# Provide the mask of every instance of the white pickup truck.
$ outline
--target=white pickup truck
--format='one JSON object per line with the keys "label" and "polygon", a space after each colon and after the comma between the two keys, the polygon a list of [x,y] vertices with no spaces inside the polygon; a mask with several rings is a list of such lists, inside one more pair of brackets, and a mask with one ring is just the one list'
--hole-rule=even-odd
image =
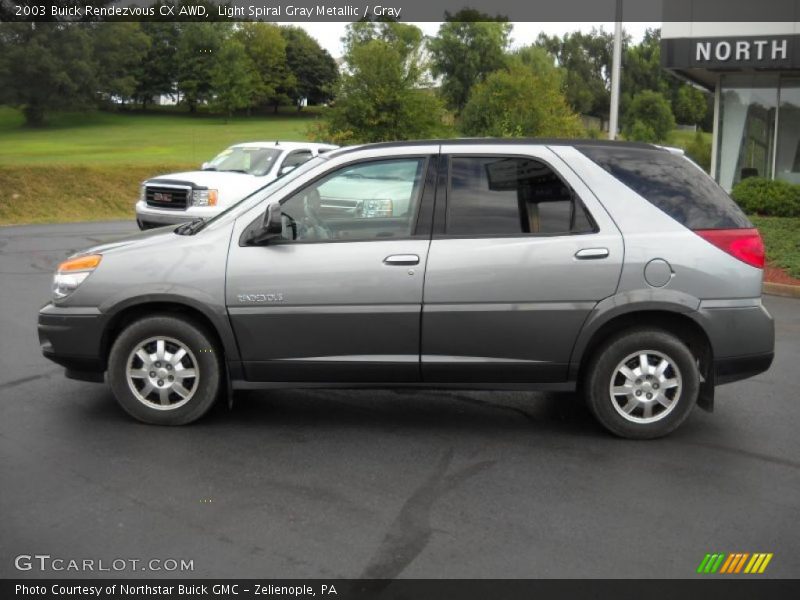
{"label": "white pickup truck", "polygon": [[139,200],[136,204],[136,219],[140,229],[145,229],[212,217],[236,202],[292,170],[313,157],[338,147],[327,144],[298,142],[268,141],[243,143],[229,147],[210,161],[202,165],[201,170],[163,175],[145,181],[141,184]]}

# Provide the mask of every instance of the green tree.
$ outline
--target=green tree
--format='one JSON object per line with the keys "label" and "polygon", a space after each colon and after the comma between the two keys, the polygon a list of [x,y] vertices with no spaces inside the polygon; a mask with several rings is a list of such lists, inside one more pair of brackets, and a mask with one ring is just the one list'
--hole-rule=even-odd
{"label": "green tree", "polygon": [[314,134],[317,138],[333,140],[340,143],[369,142],[425,138],[436,135],[442,130],[443,108],[437,97],[428,89],[421,57],[422,34],[415,26],[396,23],[364,24],[351,24],[345,37],[347,70],[343,76],[334,105],[327,114],[327,120]]}
{"label": "green tree", "polygon": [[698,89],[688,85],[684,85],[679,88],[673,105],[675,116],[678,122],[685,124],[691,124],[696,125],[701,123],[706,115],[707,105],[706,95]]}
{"label": "green tree", "polygon": [[213,90],[212,77],[212,71],[216,63],[215,55],[220,49],[230,30],[229,26],[219,23],[187,22],[180,24],[175,60],[178,66],[176,70],[177,88],[182,96],[182,100],[188,107],[190,112],[196,112],[198,105],[211,99]]}
{"label": "green tree", "polygon": [[669,75],[660,65],[660,29],[647,29],[643,39],[639,44],[628,45],[624,51],[622,60],[620,109],[623,115],[626,113],[634,96],[645,89],[661,93],[668,99],[672,98],[675,88],[680,85],[679,80]]}
{"label": "green tree", "polygon": [[143,21],[140,25],[143,32],[149,37],[149,46],[146,54],[138,66],[133,69],[136,79],[135,97],[144,109],[156,97],[163,95],[176,93],[175,85],[177,80],[177,65],[175,60],[180,32],[179,23],[164,21]]}
{"label": "green tree", "polygon": [[339,74],[335,61],[327,51],[321,47],[317,41],[300,28],[291,26],[281,27],[281,33],[286,43],[286,60],[288,69],[294,77],[295,83],[290,94],[297,107],[301,109],[301,103],[304,98],[312,105],[327,102],[333,98]]}
{"label": "green tree", "polygon": [[473,86],[482,81],[487,75],[503,66],[512,26],[504,17],[494,18],[474,10],[466,9],[453,14],[445,13],[445,22],[440,26],[437,36],[430,40],[428,46],[431,56],[431,68],[433,75],[442,77],[441,92],[449,107],[460,113],[466,104]]}
{"label": "green tree", "polygon": [[253,62],[240,41],[235,38],[230,38],[223,43],[216,57],[216,63],[212,69],[211,77],[214,94],[212,105],[230,118],[236,110],[252,106],[258,88],[257,75]]}
{"label": "green tree", "polygon": [[[536,45],[545,48],[556,60],[558,65],[565,70],[564,89],[568,103],[577,113],[592,115],[602,118],[607,118],[609,112],[610,96],[610,81],[613,35],[601,29],[593,28],[590,33],[579,32],[567,33],[561,37],[542,34],[537,38]],[[626,35],[623,40],[623,47],[628,45],[630,38]]]}
{"label": "green tree", "polygon": [[571,110],[561,89],[562,74],[554,67],[536,72],[520,58],[511,59],[508,67],[490,74],[483,82],[476,85],[462,113],[461,128],[464,134],[468,136],[513,137],[525,136],[574,138],[583,135],[583,128],[579,116]]}
{"label": "green tree", "polygon": [[98,23],[93,26],[92,33],[93,48],[97,66],[97,90],[108,99],[115,97],[125,101],[135,96],[138,86],[137,71],[147,56],[150,44],[150,38],[142,29],[138,22],[116,22]]}
{"label": "green tree", "polygon": [[707,111],[709,95],[671,75],[661,67],[660,52],[660,29],[647,29],[641,43],[634,45],[629,45],[624,52],[621,85],[621,114],[626,114],[635,95],[644,90],[660,92],[670,102],[672,111],[679,123],[698,124],[703,122]]}
{"label": "green tree", "polygon": [[243,45],[252,61],[256,72],[257,96],[257,104],[271,106],[276,113],[280,105],[291,102],[290,94],[296,85],[296,80],[289,68],[287,62],[286,42],[279,26],[269,23],[258,22],[243,24],[240,29],[236,32],[236,36]]}
{"label": "green tree", "polygon": [[650,90],[643,90],[635,95],[625,116],[623,131],[627,139],[650,142],[664,142],[675,127],[675,120],[668,101],[661,93]]}
{"label": "green tree", "polygon": [[72,108],[86,108],[95,105],[96,71],[92,50],[92,42],[85,25],[54,22],[39,22],[35,23],[3,23],[0,27],[0,104],[6,104],[22,108],[28,126],[41,126],[48,111]]}
{"label": "green tree", "polygon": [[349,64],[354,51],[358,48],[372,41],[382,41],[393,49],[397,54],[404,78],[419,86],[426,86],[431,83],[425,79],[427,66],[424,59],[424,38],[421,30],[415,26],[397,22],[392,20],[375,22],[362,20],[349,25],[342,40],[345,50],[345,62]]}

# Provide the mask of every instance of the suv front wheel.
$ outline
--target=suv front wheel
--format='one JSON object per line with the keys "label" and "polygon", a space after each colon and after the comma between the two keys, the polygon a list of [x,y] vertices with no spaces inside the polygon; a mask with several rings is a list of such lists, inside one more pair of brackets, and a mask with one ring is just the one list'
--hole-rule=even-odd
{"label": "suv front wheel", "polygon": [[109,356],[108,375],[113,394],[124,410],[137,419],[150,424],[171,425],[187,424],[201,417],[211,408],[219,393],[221,377],[221,364],[210,335],[201,327],[189,320],[168,315],[145,317],[133,323],[123,330],[114,343]]}
{"label": "suv front wheel", "polygon": [[585,384],[588,407],[602,425],[618,436],[635,439],[651,439],[666,435],[678,427],[689,415],[697,400],[700,383],[700,376],[694,356],[684,343],[674,335],[659,329],[635,329],[613,336],[599,348],[588,368]]}

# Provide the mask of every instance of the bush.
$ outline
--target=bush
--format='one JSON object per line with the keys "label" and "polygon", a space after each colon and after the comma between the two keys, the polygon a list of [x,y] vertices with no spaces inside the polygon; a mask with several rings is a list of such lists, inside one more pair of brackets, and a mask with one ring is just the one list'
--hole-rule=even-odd
{"label": "bush", "polygon": [[800,217],[800,185],[793,184],[779,180],[770,180],[759,177],[752,177],[743,180],[734,186],[731,195],[743,210],[748,213],[766,216],[791,217]]}
{"label": "bush", "polygon": [[675,127],[675,120],[669,103],[663,95],[652,90],[643,90],[634,96],[625,114],[623,132],[627,139],[648,142],[662,142],[666,141],[670,133]]}

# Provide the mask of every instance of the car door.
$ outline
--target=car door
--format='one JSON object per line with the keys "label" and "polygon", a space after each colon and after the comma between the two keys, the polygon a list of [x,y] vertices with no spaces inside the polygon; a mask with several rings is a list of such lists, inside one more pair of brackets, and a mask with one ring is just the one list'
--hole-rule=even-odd
{"label": "car door", "polygon": [[[435,159],[427,155],[407,155],[375,160],[360,160],[334,168],[280,201],[284,224],[283,239],[257,247],[233,240],[229,256],[226,292],[228,311],[238,343],[246,378],[253,381],[300,382],[414,382],[419,380],[420,321],[424,271],[428,256],[435,185]],[[393,199],[409,206],[405,214],[388,216],[324,212],[320,199],[327,189],[362,183],[369,178],[376,201],[403,192],[407,197]]]}
{"label": "car door", "polygon": [[442,177],[426,274],[422,328],[422,380],[433,382],[564,382],[572,346],[588,314],[599,300],[615,293],[623,259],[623,243],[619,230],[589,190],[558,156],[543,146],[473,146],[442,146],[442,160],[449,175]]}

